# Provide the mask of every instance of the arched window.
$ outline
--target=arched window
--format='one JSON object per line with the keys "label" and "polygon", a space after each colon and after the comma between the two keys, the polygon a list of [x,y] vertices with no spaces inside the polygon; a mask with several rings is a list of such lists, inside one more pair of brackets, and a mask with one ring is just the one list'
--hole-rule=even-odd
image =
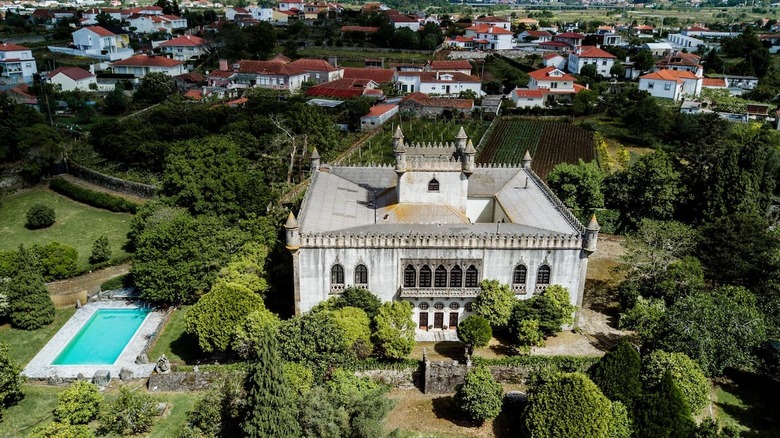
{"label": "arched window", "polygon": [[344,268],[339,264],[337,264],[332,267],[331,272],[331,285],[344,285]]}
{"label": "arched window", "polygon": [[437,288],[445,288],[447,285],[447,269],[443,265],[439,265],[435,270],[434,285]]}
{"label": "arched window", "polygon": [[473,264],[466,270],[465,281],[465,287],[478,287],[478,270]]}
{"label": "arched window", "polygon": [[550,274],[551,270],[548,265],[543,265],[538,269],[536,285],[548,285],[550,282]]}
{"label": "arched window", "polygon": [[438,302],[434,304],[434,309],[437,310],[443,310],[444,308],[444,303],[442,302]]}
{"label": "arched window", "polygon": [[355,271],[355,285],[368,285],[368,271],[365,265],[359,264],[361,265],[356,266]]}
{"label": "arched window", "polygon": [[461,267],[456,265],[450,271],[450,276],[449,287],[454,288],[458,288],[462,287],[463,281],[463,271]]}
{"label": "arched window", "polygon": [[437,179],[433,178],[429,181],[428,186],[428,191],[431,192],[438,192],[439,190],[439,183]]}
{"label": "arched window", "polygon": [[461,305],[457,302],[452,302],[451,304],[450,302],[449,308],[454,311],[455,311],[459,310],[460,306]]}
{"label": "arched window", "polygon": [[423,288],[426,287],[431,287],[432,272],[430,266],[424,265],[420,270],[419,287]]}
{"label": "arched window", "polygon": [[410,264],[405,267],[404,273],[404,287],[412,288],[416,287],[417,272],[413,265]]}
{"label": "arched window", "polygon": [[515,268],[513,275],[513,279],[512,284],[515,285],[525,285],[527,277],[527,269],[525,265],[520,265]]}
{"label": "arched window", "polygon": [[466,303],[465,307],[465,311],[470,312],[474,311],[473,310],[473,306],[474,302],[472,301],[470,301]]}
{"label": "arched window", "polygon": [[425,302],[421,302],[418,307],[419,307],[419,309],[424,311],[429,309],[429,303]]}

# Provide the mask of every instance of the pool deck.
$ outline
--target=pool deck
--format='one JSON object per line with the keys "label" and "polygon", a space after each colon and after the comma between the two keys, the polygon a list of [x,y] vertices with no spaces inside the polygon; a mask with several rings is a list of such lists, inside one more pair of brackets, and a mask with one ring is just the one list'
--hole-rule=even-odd
{"label": "pool deck", "polygon": [[[76,379],[80,373],[90,381],[98,370],[109,370],[112,379],[119,378],[120,369],[126,368],[133,373],[133,378],[146,378],[151,374],[155,367],[154,363],[135,365],[135,358],[142,352],[150,337],[155,333],[163,318],[164,313],[160,311],[150,312],[113,365],[52,365],[52,363],[72,339],[81,329],[98,309],[128,309],[139,308],[134,304],[129,304],[123,301],[100,301],[86,304],[74,314],[25,367],[22,374],[31,379],[47,379],[51,377],[57,377],[65,379]],[[155,357],[149,360],[154,361]]]}

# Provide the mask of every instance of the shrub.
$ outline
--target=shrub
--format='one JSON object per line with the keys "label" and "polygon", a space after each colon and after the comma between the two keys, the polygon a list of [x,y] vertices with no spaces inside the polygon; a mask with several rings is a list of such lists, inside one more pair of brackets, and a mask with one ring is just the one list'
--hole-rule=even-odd
{"label": "shrub", "polygon": [[97,238],[93,244],[90,259],[90,263],[95,264],[103,262],[110,260],[112,251],[110,243],[107,235],[103,234]]}
{"label": "shrub", "polygon": [[501,412],[503,391],[501,384],[495,382],[487,367],[474,367],[466,374],[464,383],[457,385],[454,399],[458,408],[465,418],[476,423],[481,424],[486,420],[495,418]]}
{"label": "shrub", "polygon": [[611,349],[598,363],[589,370],[589,375],[594,382],[610,400],[618,401],[630,408],[641,394],[642,386],[640,379],[641,361],[638,351],[628,341],[624,340]]}
{"label": "shrub", "polygon": [[647,389],[655,389],[660,383],[665,373],[670,373],[673,381],[685,398],[692,412],[697,413],[704,408],[709,400],[709,384],[702,370],[697,363],[683,353],[668,353],[661,350],[657,350],[645,357],[642,372],[642,380]]}
{"label": "shrub", "polygon": [[687,437],[691,435],[695,428],[690,409],[682,393],[673,380],[671,373],[666,372],[655,391],[647,392],[640,401],[636,416],[636,430],[638,438],[675,437]]}
{"label": "shrub", "polygon": [[96,418],[99,412],[99,407],[103,400],[103,396],[94,384],[84,381],[76,381],[67,388],[66,390],[59,394],[57,405],[54,411],[54,416],[57,421],[70,424],[85,424]]}
{"label": "shrub", "polygon": [[26,227],[32,230],[46,228],[54,224],[55,220],[55,212],[53,208],[40,204],[33,204],[28,210],[26,214]]}
{"label": "shrub", "polygon": [[114,402],[109,404],[103,411],[100,418],[101,430],[101,434],[114,433],[125,435],[141,434],[148,431],[151,427],[156,410],[156,405],[154,401],[150,396],[138,393],[131,392],[125,388],[120,388],[120,395]]}
{"label": "shrub", "polygon": [[350,307],[355,307],[363,310],[371,321],[376,315],[381,304],[380,299],[369,290],[352,287],[347,289],[336,299],[335,306],[337,308]]}
{"label": "shrub", "polygon": [[309,312],[281,322],[278,332],[279,345],[285,346],[279,350],[285,360],[306,364],[318,377],[322,377],[328,370],[353,361],[355,357],[346,347],[344,330],[336,323],[330,312],[313,313]]}
{"label": "shrub", "polygon": [[42,247],[34,246],[32,249],[37,255],[44,281],[50,281],[63,279],[75,276],[78,272],[78,253],[76,249],[66,245],[57,242],[53,242]]}
{"label": "shrub", "polygon": [[136,213],[139,205],[120,197],[105,193],[93,191],[74,184],[61,178],[53,178],[49,184],[49,188],[56,192],[68,197],[76,201],[81,202],[94,207],[104,209],[115,212]]}
{"label": "shrub", "polygon": [[[331,311],[334,321],[344,330],[344,339],[347,349],[351,349],[357,352],[356,347],[357,342],[359,347],[363,349],[357,357],[363,358],[368,357],[371,352],[370,338],[371,332],[370,325],[370,321],[365,311],[359,308],[349,306]],[[363,347],[368,348],[367,352]]]}
{"label": "shrub", "polygon": [[8,345],[0,341],[0,420],[2,419],[3,413],[6,408],[14,404],[23,397],[22,386],[24,379],[20,374],[22,369],[19,365],[12,362],[8,356]]}
{"label": "shrub", "polygon": [[415,325],[412,319],[412,308],[411,303],[404,301],[396,301],[392,302],[387,302],[382,304],[374,320],[376,329],[372,336],[372,340],[380,356],[389,359],[399,359],[403,358],[410,353],[415,344]]}
{"label": "shrub", "polygon": [[473,305],[474,312],[478,315],[488,320],[493,327],[498,327],[506,325],[512,312],[513,306],[516,300],[509,286],[500,284],[497,280],[484,280],[481,284],[481,290]]}
{"label": "shrub", "polygon": [[17,259],[17,272],[10,283],[8,290],[9,311],[12,325],[16,328],[24,330],[34,330],[51,323],[55,316],[55,309],[51,299],[45,287],[42,275],[35,256],[31,251],[20,247]]}
{"label": "shrub", "polygon": [[539,321],[536,319],[527,319],[521,321],[514,329],[516,339],[519,345],[525,347],[540,347],[545,345],[545,341],[544,336],[539,327]]}
{"label": "shrub", "polygon": [[242,358],[247,359],[251,359],[256,357],[258,341],[263,331],[270,330],[276,334],[280,321],[278,316],[265,308],[261,308],[253,311],[246,317],[242,323],[236,326],[232,346],[233,351],[237,353]]}
{"label": "shrub", "polygon": [[457,332],[458,338],[464,343],[468,345],[470,349],[487,346],[492,336],[492,329],[489,322],[484,318],[478,315],[470,315],[458,325]]}
{"label": "shrub", "polygon": [[298,396],[302,396],[310,391],[314,383],[314,376],[312,370],[304,365],[293,362],[284,363],[283,370],[284,376],[289,386]]}
{"label": "shrub", "polygon": [[85,425],[73,425],[65,423],[53,422],[33,429],[28,438],[94,438],[95,434]]}

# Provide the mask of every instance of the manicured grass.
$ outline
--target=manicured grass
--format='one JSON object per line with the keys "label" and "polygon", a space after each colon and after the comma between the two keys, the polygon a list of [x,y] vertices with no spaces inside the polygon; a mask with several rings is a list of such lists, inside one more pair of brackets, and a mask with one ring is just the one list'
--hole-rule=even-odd
{"label": "manicured grass", "polygon": [[745,372],[729,371],[726,377],[715,382],[715,399],[714,408],[717,419],[724,425],[736,426],[743,431],[743,436],[760,437],[775,437],[780,436],[780,420],[777,416],[776,396],[780,388],[780,383],[768,377]]}
{"label": "manicured grass", "polygon": [[195,338],[185,333],[185,318],[187,310],[190,306],[184,306],[174,310],[148,354],[150,360],[156,360],[164,353],[173,364],[186,364],[191,362],[202,355]]}
{"label": "manicured grass", "polygon": [[27,436],[34,428],[51,420],[53,416],[52,412],[56,405],[57,401],[57,395],[66,388],[62,387],[45,386],[27,384],[23,386],[24,398],[15,405],[6,410],[0,423],[0,437],[18,437]]}
{"label": "manicured grass", "polygon": [[154,437],[165,438],[177,436],[178,432],[187,419],[187,414],[201,397],[201,393],[151,393],[155,400],[169,403],[170,407],[164,416],[156,420],[148,436],[154,438]]}
{"label": "manicured grass", "polygon": [[[114,213],[82,204],[55,193],[44,187],[37,187],[5,198],[0,205],[0,250],[15,250],[22,244],[26,247],[34,245],[45,245],[55,241],[73,247],[78,251],[80,268],[85,269],[89,267],[89,259],[94,241],[102,234],[106,234],[111,244],[113,258],[128,256],[123,247],[127,242],[127,236],[132,215],[121,213]],[[54,208],[56,215],[56,223],[49,228],[38,230],[28,230],[25,226],[27,209],[37,202]]]}
{"label": "manicured grass", "polygon": [[9,356],[11,360],[23,366],[27,364],[35,355],[64,324],[72,316],[75,311],[75,307],[69,307],[56,310],[55,320],[49,325],[33,331],[25,331],[12,328],[8,325],[0,326],[0,342],[6,342],[9,346]]}

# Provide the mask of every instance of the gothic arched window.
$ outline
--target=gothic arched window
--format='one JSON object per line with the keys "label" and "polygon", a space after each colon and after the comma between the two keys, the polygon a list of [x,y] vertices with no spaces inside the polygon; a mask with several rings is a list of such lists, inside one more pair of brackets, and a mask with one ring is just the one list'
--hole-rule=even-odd
{"label": "gothic arched window", "polygon": [[452,268],[450,272],[450,276],[449,287],[454,288],[458,288],[462,287],[463,281],[463,271],[461,267],[456,265]]}
{"label": "gothic arched window", "polygon": [[465,287],[478,287],[478,270],[473,264],[466,270],[465,281]]}
{"label": "gothic arched window", "polygon": [[439,190],[439,183],[437,179],[433,178],[429,181],[428,186],[428,191],[431,192],[438,192]]}
{"label": "gothic arched window", "polygon": [[548,265],[543,265],[538,269],[536,285],[548,285],[550,282],[550,276],[551,270]]}
{"label": "gothic arched window", "polygon": [[443,265],[439,265],[435,270],[434,283],[435,288],[443,288],[447,287],[447,269]]}
{"label": "gothic arched window", "polygon": [[368,285],[368,271],[366,266],[360,263],[355,269],[355,285]]}
{"label": "gothic arched window", "polygon": [[332,267],[331,272],[331,285],[344,285],[344,268],[339,264],[337,264]]}
{"label": "gothic arched window", "polygon": [[515,269],[513,274],[513,278],[512,285],[525,285],[527,277],[527,270],[526,266],[522,265],[518,265]]}
{"label": "gothic arched window", "polygon": [[417,287],[416,286],[417,274],[416,270],[413,265],[409,264],[406,267],[404,271],[404,287],[411,288]]}
{"label": "gothic arched window", "polygon": [[424,265],[420,270],[419,285],[420,288],[427,287],[431,287],[432,272],[430,267],[428,265]]}

